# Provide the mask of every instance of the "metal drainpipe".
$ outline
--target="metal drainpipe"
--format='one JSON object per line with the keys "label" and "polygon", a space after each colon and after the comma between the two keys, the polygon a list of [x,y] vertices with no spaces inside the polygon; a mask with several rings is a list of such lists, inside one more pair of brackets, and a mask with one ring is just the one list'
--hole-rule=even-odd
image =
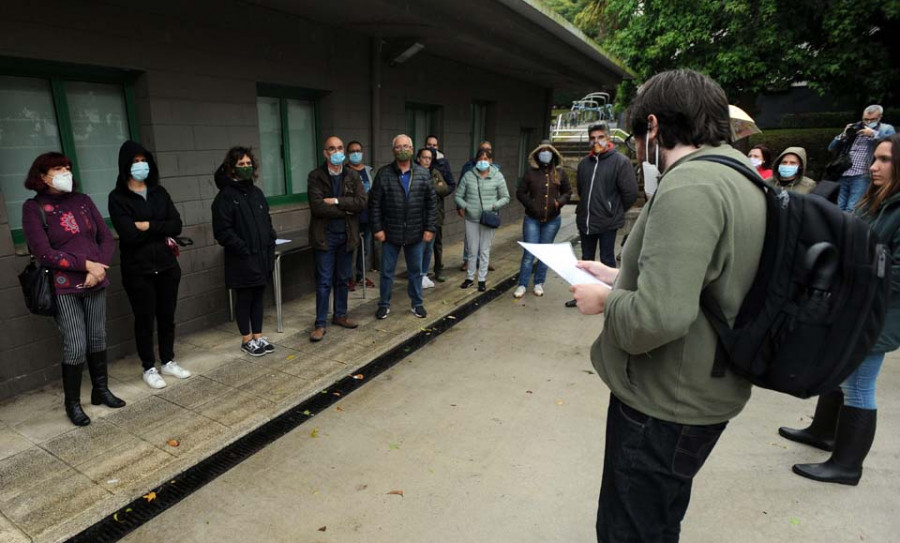
{"label": "metal drainpipe", "polygon": [[381,109],[380,105],[381,97],[381,80],[382,54],[383,42],[380,36],[375,36],[371,38],[371,48],[372,52],[371,63],[371,121],[370,150],[369,154],[370,158],[370,165],[377,169],[375,165],[376,151],[378,148],[378,138],[380,134],[380,127]]}

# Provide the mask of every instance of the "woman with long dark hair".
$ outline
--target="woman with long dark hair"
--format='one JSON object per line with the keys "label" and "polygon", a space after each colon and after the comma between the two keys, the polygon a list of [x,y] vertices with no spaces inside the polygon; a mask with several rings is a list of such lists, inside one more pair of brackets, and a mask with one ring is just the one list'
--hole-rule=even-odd
{"label": "woman with long dark hair", "polygon": [[236,296],[235,313],[237,324],[242,337],[241,349],[252,356],[262,356],[276,349],[262,334],[263,306],[264,291],[274,267],[276,234],[271,222],[269,207],[264,194],[253,182],[257,178],[258,162],[249,147],[233,147],[227,153],[222,165],[215,171],[215,181],[219,191],[212,204],[212,220],[215,240],[225,248],[225,265],[224,269],[226,286],[234,291]]}
{"label": "woman with long dark hair", "polygon": [[[182,220],[166,189],[159,184],[159,173],[153,155],[136,141],[125,141],[119,151],[119,173],[115,189],[109,194],[108,205],[111,220],[119,238],[122,280],[134,314],[134,335],[143,370],[142,377],[147,385],[157,390],[167,385],[160,373],[182,379],[190,377],[191,373],[174,361],[175,315],[181,270],[174,252],[174,237],[182,232]],[[156,370],[153,344],[154,320],[157,325],[158,346],[161,368]]]}
{"label": "woman with long dark hair", "polygon": [[34,258],[43,266],[51,270],[58,310],[55,319],[63,340],[63,358],[62,367],[65,412],[74,425],[83,426],[91,422],[79,402],[83,367],[87,363],[92,383],[91,404],[122,408],[126,403],[111,393],[108,387],[106,329],[106,288],[109,283],[106,273],[115,248],[115,241],[98,209],[88,196],[74,191],[76,184],[73,178],[71,160],[63,154],[51,152],[37,157],[31,167],[25,182],[25,187],[36,192],[36,196],[24,202],[22,224],[26,242]]}
{"label": "woman with long dark hair", "polygon": [[891,269],[891,292],[885,325],[876,343],[862,363],[841,385],[841,390],[819,397],[814,423],[804,430],[780,429],[781,435],[789,439],[834,452],[826,462],[794,465],[792,470],[799,475],[818,481],[857,485],[862,475],[862,465],[874,441],[877,411],[875,390],[877,379],[886,353],[896,350],[900,345],[900,135],[892,135],[876,143],[873,160],[869,170],[871,182],[856,208],[856,215],[869,223],[882,242],[892,248]]}

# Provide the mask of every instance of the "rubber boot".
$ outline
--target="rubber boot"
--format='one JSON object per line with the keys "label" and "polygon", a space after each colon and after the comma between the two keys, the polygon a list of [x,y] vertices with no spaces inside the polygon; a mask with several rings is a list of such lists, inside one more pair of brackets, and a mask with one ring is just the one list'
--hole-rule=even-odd
{"label": "rubber boot", "polygon": [[91,420],[82,409],[80,401],[80,394],[82,375],[84,364],[73,365],[67,364],[62,364],[62,369],[64,393],[64,403],[66,414],[70,418],[71,422],[77,426],[85,426],[90,424]]}
{"label": "rubber boot", "polygon": [[858,484],[862,474],[862,466],[874,440],[876,426],[877,410],[870,410],[844,406],[840,413],[834,451],[830,459],[823,463],[813,464],[797,464],[793,466],[793,471],[801,476],[818,481],[836,483],[854,486]]}
{"label": "rubber boot", "polygon": [[91,403],[94,405],[105,405],[111,408],[120,408],[125,406],[126,402],[115,396],[108,388],[107,357],[106,351],[87,354],[87,363],[92,383]]}
{"label": "rubber boot", "polygon": [[778,432],[784,438],[830,452],[834,449],[836,426],[843,403],[843,393],[839,388],[831,392],[819,396],[813,420],[807,429],[795,429],[784,427],[779,428]]}

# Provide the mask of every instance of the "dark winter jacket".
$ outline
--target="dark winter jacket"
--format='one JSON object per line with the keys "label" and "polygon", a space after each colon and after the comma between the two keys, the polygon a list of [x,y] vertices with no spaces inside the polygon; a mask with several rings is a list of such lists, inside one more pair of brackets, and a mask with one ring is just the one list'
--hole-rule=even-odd
{"label": "dark winter jacket", "polygon": [[[438,150],[432,166],[433,169],[437,169],[438,171],[449,188],[448,194],[454,190],[456,184],[449,161],[442,152]],[[442,200],[445,195],[437,195]]]}
{"label": "dark winter jacket", "polygon": [[[307,184],[310,210],[309,242],[314,249],[327,250],[328,246],[326,231],[330,220],[341,219],[345,221],[347,237],[346,252],[353,252],[359,244],[359,213],[366,209],[368,201],[365,189],[358,172],[345,166],[342,171],[341,189],[339,194],[334,194],[331,178],[325,162],[309,173]],[[338,205],[325,204],[324,199],[338,197]]]}
{"label": "dark winter jacket", "polygon": [[[561,209],[570,199],[572,190],[566,173],[560,166],[563,160],[562,156],[553,146],[543,145],[532,151],[528,158],[531,168],[524,176],[516,191],[516,197],[523,205],[528,216],[541,222],[547,222],[557,217]],[[544,148],[549,148],[553,154],[553,159],[549,165],[538,164],[537,153]]]}
{"label": "dark winter jacket", "polygon": [[[177,259],[167,244],[166,238],[180,235],[182,228],[182,220],[168,193],[159,183],[158,168],[151,153],[136,142],[126,141],[119,150],[119,173],[115,189],[110,192],[108,199],[109,216],[118,234],[122,272],[123,276],[132,275],[152,274],[178,266]],[[151,172],[145,182],[147,199],[129,189],[130,170],[134,157],[139,154],[145,155]],[[149,222],[149,229],[143,232],[136,227],[135,222]]]}
{"label": "dark winter jacket", "polygon": [[274,268],[274,255],[276,234],[271,222],[268,204],[262,191],[250,181],[236,181],[227,176],[223,165],[215,172],[215,181],[219,191],[211,206],[214,238],[225,250],[225,283],[230,288],[243,288],[267,285],[269,277]]}
{"label": "dark winter jacket", "polygon": [[[806,176],[807,153],[803,147],[788,147],[776,158],[773,164],[773,176],[764,180],[773,186],[783,189],[801,194],[808,194],[814,190],[816,186],[816,182]],[[787,154],[794,154],[799,158],[800,164],[798,171],[794,178],[790,180],[783,179],[778,170],[778,166]]]}
{"label": "dark winter jacket", "polygon": [[[115,249],[115,241],[102,216],[89,196],[81,193],[52,194],[46,191],[24,202],[22,224],[25,239],[31,253],[39,264],[52,270],[56,295],[99,291],[109,284],[108,277],[91,289],[78,288],[87,277],[86,260],[109,265]],[[45,231],[41,216],[42,208],[46,217],[47,227]]]}
{"label": "dark winter jacket", "polygon": [[900,192],[888,198],[881,206],[879,211],[873,216],[862,209],[857,209],[857,215],[869,223],[872,229],[883,243],[887,244],[892,254],[891,263],[891,291],[885,323],[877,341],[870,352],[881,353],[897,350],[900,345]]}
{"label": "dark winter jacket", "polygon": [[638,194],[635,174],[632,163],[628,158],[616,151],[611,143],[607,151],[598,155],[592,152],[589,156],[582,159],[577,168],[577,187],[580,200],[576,209],[576,221],[579,232],[594,235],[621,228],[625,221],[625,213],[635,202]]}
{"label": "dark winter jacket", "polygon": [[400,181],[400,170],[395,161],[379,169],[369,196],[370,224],[373,232],[385,231],[386,242],[398,245],[411,245],[422,241],[425,231],[435,232],[437,227],[437,200],[430,171],[411,161],[411,174],[408,198]]}

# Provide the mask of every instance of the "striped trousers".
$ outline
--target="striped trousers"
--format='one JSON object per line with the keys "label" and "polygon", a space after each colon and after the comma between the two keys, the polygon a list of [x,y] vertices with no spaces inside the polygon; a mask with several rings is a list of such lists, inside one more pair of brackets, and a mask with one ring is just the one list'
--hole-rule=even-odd
{"label": "striped trousers", "polygon": [[57,295],[57,301],[58,311],[55,319],[63,340],[63,364],[76,365],[83,364],[86,360],[86,355],[106,350],[106,288],[93,292]]}

